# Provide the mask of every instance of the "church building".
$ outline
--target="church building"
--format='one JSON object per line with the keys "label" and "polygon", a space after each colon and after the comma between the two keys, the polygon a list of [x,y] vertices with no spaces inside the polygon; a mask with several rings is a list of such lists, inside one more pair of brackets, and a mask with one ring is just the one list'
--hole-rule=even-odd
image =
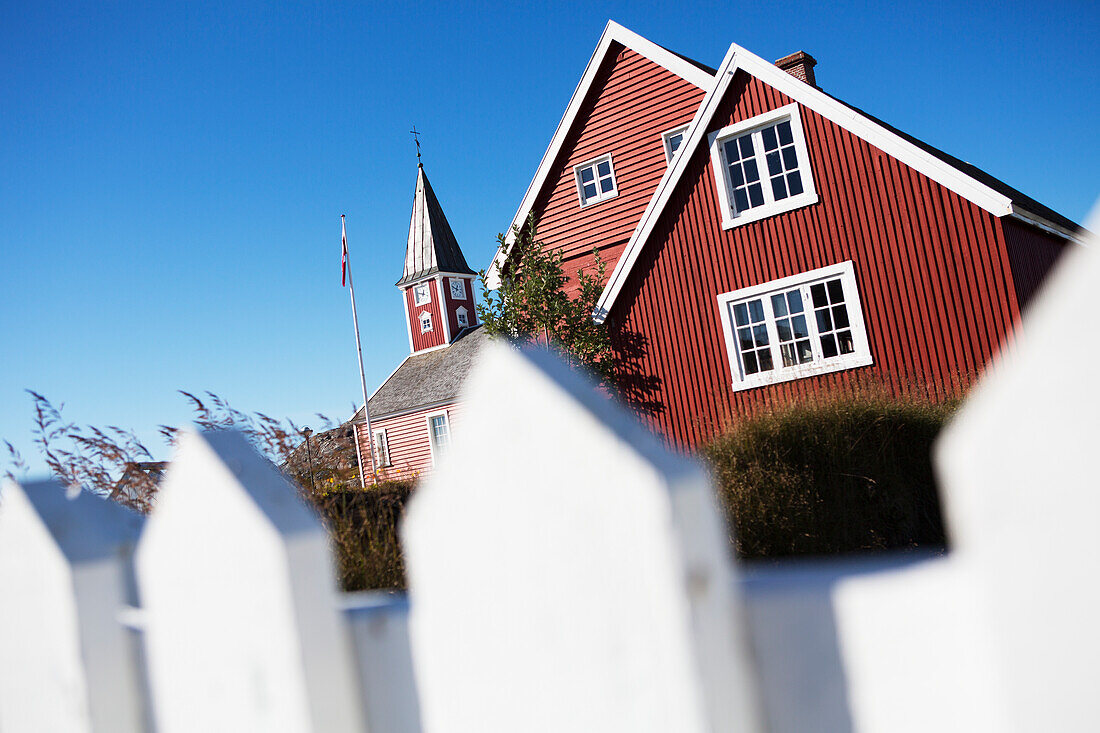
{"label": "church building", "polygon": [[370,433],[361,408],[353,418],[363,470],[368,476],[373,467],[379,480],[400,480],[420,477],[431,471],[439,455],[448,448],[452,431],[461,427],[461,409],[457,397],[486,335],[477,320],[474,304],[474,271],[469,267],[421,164],[417,178],[403,273],[396,283],[404,303],[410,353],[369,399]]}

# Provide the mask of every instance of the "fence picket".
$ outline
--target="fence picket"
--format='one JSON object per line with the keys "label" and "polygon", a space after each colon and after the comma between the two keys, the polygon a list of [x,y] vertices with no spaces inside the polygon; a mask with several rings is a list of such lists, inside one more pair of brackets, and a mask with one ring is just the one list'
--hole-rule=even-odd
{"label": "fence picket", "polygon": [[141,526],[141,518],[124,508],[84,492],[71,497],[58,482],[44,481],[25,486],[6,481],[0,494],[0,730],[5,733],[72,732],[136,732],[143,729],[143,672],[134,635],[117,621],[120,614],[133,601],[132,551]]}

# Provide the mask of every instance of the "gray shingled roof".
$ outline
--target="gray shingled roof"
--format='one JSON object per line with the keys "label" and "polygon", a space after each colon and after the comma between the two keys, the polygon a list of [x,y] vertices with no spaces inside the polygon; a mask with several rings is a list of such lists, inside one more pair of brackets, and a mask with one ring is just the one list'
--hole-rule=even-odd
{"label": "gray shingled roof", "polygon": [[[453,399],[459,395],[467,376],[488,336],[484,328],[479,325],[462,331],[448,347],[409,356],[394,373],[375,393],[369,400],[371,421],[390,415]],[[360,408],[354,419],[362,420],[362,412]]]}
{"label": "gray shingled roof", "polygon": [[402,286],[439,272],[472,275],[476,274],[468,265],[421,165],[419,166],[404,267],[403,276],[396,284]]}

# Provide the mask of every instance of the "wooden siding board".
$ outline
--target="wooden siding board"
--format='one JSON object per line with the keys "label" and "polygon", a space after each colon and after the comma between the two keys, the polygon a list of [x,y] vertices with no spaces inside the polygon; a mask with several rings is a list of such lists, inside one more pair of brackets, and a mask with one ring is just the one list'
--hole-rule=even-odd
{"label": "wooden siding board", "polygon": [[[867,373],[897,389],[926,385],[949,392],[956,375],[968,381],[1006,338],[1016,317],[1012,287],[1027,288],[1039,266],[1022,256],[1014,266],[1010,255],[1022,249],[1017,231],[1004,231],[1002,245],[999,220],[808,109],[801,108],[812,172],[820,200],[816,204],[728,230],[722,230],[711,162],[705,144],[696,150],[627,283],[610,320],[616,327],[645,335],[650,351],[641,358],[642,367],[661,380],[657,395],[665,409],[650,419],[676,444],[698,445],[735,416],[820,391],[857,383]],[[734,392],[715,295],[846,260],[853,260],[874,364],[870,367]],[[740,72],[710,125],[713,130],[790,103],[787,97]]]}
{"label": "wooden siding board", "polygon": [[[427,422],[428,415],[445,411],[448,416],[448,423],[453,440],[454,432],[462,429],[463,408],[461,403],[453,402],[371,422],[373,431],[386,430],[392,466],[378,467],[379,478],[383,480],[409,480],[420,479],[430,475],[434,468]],[[361,454],[364,460],[364,470],[369,471],[368,460],[373,460],[371,441],[367,438],[364,426],[360,423],[356,432],[359,437]]]}
{"label": "wooden siding board", "polygon": [[1043,281],[1069,246],[1066,242],[1015,220],[1003,219],[995,223],[998,239],[1002,244],[1018,311],[1026,309],[1032,298],[1040,287]]}
{"label": "wooden siding board", "polygon": [[[442,345],[446,342],[440,308],[441,299],[435,279],[428,281],[432,294],[431,303],[416,307],[413,292],[414,288],[410,287],[405,290],[406,306],[410,313],[409,325],[412,337],[414,353],[429,348]],[[432,331],[425,333],[420,332],[419,315],[426,310],[432,315]]]}

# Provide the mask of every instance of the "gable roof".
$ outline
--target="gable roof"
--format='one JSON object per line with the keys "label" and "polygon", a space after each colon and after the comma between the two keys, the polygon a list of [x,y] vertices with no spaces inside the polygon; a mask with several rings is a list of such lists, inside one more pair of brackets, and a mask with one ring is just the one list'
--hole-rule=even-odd
{"label": "gable roof", "polygon": [[403,286],[439,272],[476,275],[467,263],[423,169],[422,163],[418,169],[403,275],[396,285]]}
{"label": "gable roof", "polygon": [[713,85],[713,69],[662,47],[613,21],[609,20],[545,152],[506,234],[504,244],[497,249],[489,269],[489,283],[492,288],[498,286],[497,269],[502,266],[515,237],[515,228],[523,225],[531,211],[537,198],[548,178],[554,163],[558,156],[596,79],[599,70],[612,45],[617,42],[705,91]]}
{"label": "gable roof", "polygon": [[[371,421],[457,399],[468,374],[474,364],[482,346],[488,338],[486,330],[480,325],[463,330],[447,348],[415,353],[406,358],[369,399]],[[363,411],[361,407],[353,416],[352,421],[361,420]]]}
{"label": "gable roof", "polygon": [[[705,137],[707,129],[737,71],[742,70],[772,87],[983,209],[998,217],[1011,216],[1064,238],[1078,238],[1076,224],[981,170],[908,135],[798,79],[736,44],[731,44],[712,85],[700,105],[682,144],[683,150],[695,150]],[[594,318],[600,322],[605,320],[640,253],[689,163],[691,155],[678,155],[666,171],[610,277],[598,302]]]}

